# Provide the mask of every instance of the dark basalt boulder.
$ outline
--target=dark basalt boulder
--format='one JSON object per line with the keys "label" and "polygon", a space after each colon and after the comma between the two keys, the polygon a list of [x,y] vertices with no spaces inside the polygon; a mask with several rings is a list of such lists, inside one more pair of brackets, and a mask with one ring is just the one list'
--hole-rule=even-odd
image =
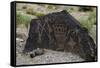
{"label": "dark basalt boulder", "polygon": [[[53,13],[40,17],[37,19],[32,19],[30,25],[29,36],[26,42],[26,43],[25,47],[23,51],[24,53],[33,51],[34,50],[38,48],[49,49],[53,50],[62,51],[71,52],[77,54],[83,58],[87,61],[96,61],[97,54],[96,51],[97,53],[96,49],[97,51],[96,47],[97,48],[93,40],[89,35],[87,31],[87,30],[82,27],[81,26],[79,22],[67,12],[65,11],[60,11],[62,12],[57,12]],[[31,55],[32,57],[34,56],[32,55]]]}

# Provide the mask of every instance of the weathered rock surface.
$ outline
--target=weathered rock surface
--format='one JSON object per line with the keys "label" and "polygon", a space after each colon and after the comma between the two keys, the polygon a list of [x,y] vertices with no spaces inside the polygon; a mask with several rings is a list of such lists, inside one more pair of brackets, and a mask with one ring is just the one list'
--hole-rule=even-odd
{"label": "weathered rock surface", "polygon": [[[67,52],[62,52],[50,50],[45,49],[44,52],[45,50],[44,54],[36,56],[32,58],[30,58],[30,55],[24,55],[22,52],[24,48],[26,42],[24,41],[26,40],[24,37],[24,39],[18,36],[16,39],[16,63],[17,65],[21,65],[36,64],[41,64],[56,63],[71,62],[76,62],[85,61],[85,60],[81,58],[77,55],[73,54],[69,52],[65,53]],[[21,37],[25,32],[26,34],[26,31],[28,31],[23,28],[18,28],[17,33],[18,35],[20,32]],[[23,33],[21,32],[23,29]]]}

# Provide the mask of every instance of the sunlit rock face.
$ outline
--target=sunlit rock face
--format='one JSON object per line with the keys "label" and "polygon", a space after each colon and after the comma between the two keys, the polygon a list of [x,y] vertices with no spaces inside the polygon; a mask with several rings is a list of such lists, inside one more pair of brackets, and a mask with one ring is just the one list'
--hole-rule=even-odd
{"label": "sunlit rock face", "polygon": [[40,17],[37,19],[32,19],[30,24],[30,28],[28,36],[25,47],[23,51],[23,53],[31,52],[37,49],[37,48],[44,49],[49,49],[53,50],[60,51],[70,52],[78,55],[83,58],[87,61],[96,61],[96,55],[97,53],[96,48],[97,48],[93,40],[89,35],[88,32],[83,29],[78,21],[74,18],[67,12],[65,11],[60,11],[62,12],[57,12],[45,15],[45,16]]}

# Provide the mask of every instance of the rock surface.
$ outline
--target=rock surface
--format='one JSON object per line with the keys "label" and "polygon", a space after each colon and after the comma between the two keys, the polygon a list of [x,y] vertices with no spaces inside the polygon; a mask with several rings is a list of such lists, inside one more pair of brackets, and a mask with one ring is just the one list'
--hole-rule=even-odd
{"label": "rock surface", "polygon": [[[70,53],[63,52],[50,50],[45,49],[44,52],[45,50],[44,54],[37,56],[36,56],[32,58],[30,58],[30,55],[24,55],[22,52],[23,48],[24,50],[25,41],[26,39],[22,37],[19,37],[19,35],[16,39],[16,64],[18,65],[22,65],[37,64],[41,64],[56,63],[71,62],[76,62],[85,61],[85,60],[81,58],[77,55]],[[19,34],[20,32],[21,36],[25,33],[26,30],[23,30],[23,33],[21,33],[22,28],[21,30],[19,27],[17,32],[19,32],[16,34]]]}

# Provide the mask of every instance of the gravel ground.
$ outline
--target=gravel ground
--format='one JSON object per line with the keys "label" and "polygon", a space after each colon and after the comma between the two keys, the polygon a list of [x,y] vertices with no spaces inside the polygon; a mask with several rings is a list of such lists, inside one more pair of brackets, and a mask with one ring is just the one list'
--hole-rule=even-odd
{"label": "gravel ground", "polygon": [[24,47],[25,43],[22,39],[18,38],[16,40],[16,64],[18,65],[22,65],[35,64],[44,64],[53,63],[57,63],[70,62],[74,62],[83,61],[85,60],[81,58],[77,55],[71,53],[56,51],[44,49],[44,54],[37,56],[33,57],[35,58],[30,58],[30,55],[26,55],[22,54],[22,51]]}
{"label": "gravel ground", "polygon": [[29,58],[31,57],[28,55],[26,56],[21,54],[17,54],[17,59],[16,57],[17,61],[17,65],[21,65],[30,64],[42,64],[55,63],[69,62],[73,62],[84,61],[84,59],[83,59],[78,56],[71,53],[60,52],[49,50],[45,50],[45,53],[43,55],[37,56],[33,58]]}

